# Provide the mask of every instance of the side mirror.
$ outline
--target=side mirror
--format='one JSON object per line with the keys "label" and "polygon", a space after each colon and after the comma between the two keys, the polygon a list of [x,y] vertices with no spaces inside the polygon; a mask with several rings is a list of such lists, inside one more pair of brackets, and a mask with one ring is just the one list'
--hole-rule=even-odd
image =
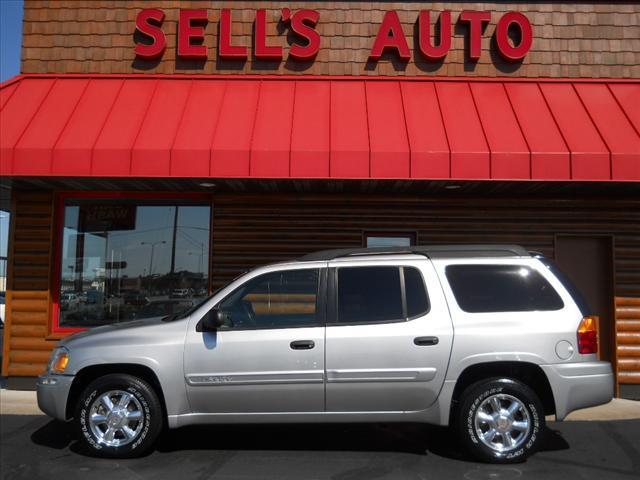
{"label": "side mirror", "polygon": [[216,308],[214,308],[207,313],[198,323],[196,327],[196,331],[201,332],[212,332],[225,325],[228,315],[224,313]]}

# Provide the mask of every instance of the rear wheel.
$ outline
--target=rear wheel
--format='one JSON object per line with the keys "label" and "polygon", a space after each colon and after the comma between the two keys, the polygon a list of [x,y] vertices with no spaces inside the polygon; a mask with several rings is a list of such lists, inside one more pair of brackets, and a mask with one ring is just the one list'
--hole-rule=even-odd
{"label": "rear wheel", "polygon": [[152,447],[163,426],[163,416],[161,404],[155,391],[147,382],[134,376],[123,374],[109,374],[97,379],[88,386],[80,396],[77,406],[75,420],[80,431],[81,442],[93,454],[104,457],[125,458],[143,455]]}
{"label": "rear wheel", "polygon": [[515,380],[503,378],[494,378],[475,383],[463,392],[458,412],[457,429],[461,440],[471,454],[480,460],[493,463],[513,463],[523,461],[537,449],[545,424],[544,412],[539,398],[529,387]]}

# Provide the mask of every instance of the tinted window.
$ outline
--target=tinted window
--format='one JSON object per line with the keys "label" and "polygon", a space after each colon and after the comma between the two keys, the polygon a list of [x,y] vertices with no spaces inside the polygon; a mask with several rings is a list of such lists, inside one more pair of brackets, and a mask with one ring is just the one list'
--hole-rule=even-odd
{"label": "tinted window", "polygon": [[399,320],[404,317],[403,312],[400,278],[400,271],[398,267],[347,267],[338,269],[338,323],[354,323],[377,322]]}
{"label": "tinted window", "polygon": [[403,267],[404,273],[407,308],[407,316],[410,318],[426,314],[430,308],[429,301],[422,276],[418,269],[410,267]]}
{"label": "tinted window", "polygon": [[564,307],[562,300],[549,283],[536,271],[528,267],[516,265],[453,265],[446,267],[446,274],[457,302],[461,309],[469,313],[550,310],[558,310]]}
{"label": "tinted window", "polygon": [[219,309],[228,316],[229,320],[228,326],[232,328],[281,328],[307,326],[316,326],[316,318],[319,271],[315,269],[306,269],[274,272],[259,276],[247,282],[232,293],[219,304]]}

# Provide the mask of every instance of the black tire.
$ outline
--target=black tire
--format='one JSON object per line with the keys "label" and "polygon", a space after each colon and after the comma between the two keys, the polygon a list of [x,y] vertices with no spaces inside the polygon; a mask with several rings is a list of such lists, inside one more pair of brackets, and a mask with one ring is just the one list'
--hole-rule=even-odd
{"label": "black tire", "polygon": [[[93,455],[110,458],[129,458],[141,456],[149,451],[162,430],[164,424],[162,404],[152,386],[142,379],[126,374],[109,374],[94,380],[82,393],[77,402],[74,420],[79,431],[80,442],[87,452]],[[109,410],[102,400],[104,396],[112,402],[114,409]],[[101,420],[106,419],[100,423],[92,420],[92,416]]]}
{"label": "black tire", "polygon": [[[506,378],[492,378],[475,383],[463,391],[456,414],[455,426],[461,441],[470,454],[481,461],[492,463],[520,463],[536,451],[540,444],[545,427],[544,410],[538,397],[532,389],[518,381]],[[510,414],[507,407],[513,407],[514,413]]]}

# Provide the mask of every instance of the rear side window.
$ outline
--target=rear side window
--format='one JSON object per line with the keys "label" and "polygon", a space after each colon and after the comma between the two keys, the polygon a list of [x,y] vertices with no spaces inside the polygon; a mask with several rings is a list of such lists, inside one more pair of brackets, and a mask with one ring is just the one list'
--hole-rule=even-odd
{"label": "rear side window", "polygon": [[399,320],[403,318],[403,310],[400,277],[400,269],[396,267],[347,267],[338,269],[338,323],[363,323]]}
{"label": "rear side window", "polygon": [[534,311],[550,311],[563,309],[564,305],[562,299],[544,277],[537,271],[528,267],[519,265],[451,265],[446,267],[446,275],[458,304],[463,311],[471,313]]}
{"label": "rear side window", "polygon": [[430,309],[429,301],[422,276],[418,269],[411,267],[403,267],[405,284],[407,311],[407,317],[412,318],[426,314]]}
{"label": "rear side window", "polygon": [[429,311],[429,301],[422,276],[418,269],[411,267],[382,266],[378,267],[342,267],[337,270],[337,321],[343,324],[366,323],[375,323],[399,321],[423,315]]}

